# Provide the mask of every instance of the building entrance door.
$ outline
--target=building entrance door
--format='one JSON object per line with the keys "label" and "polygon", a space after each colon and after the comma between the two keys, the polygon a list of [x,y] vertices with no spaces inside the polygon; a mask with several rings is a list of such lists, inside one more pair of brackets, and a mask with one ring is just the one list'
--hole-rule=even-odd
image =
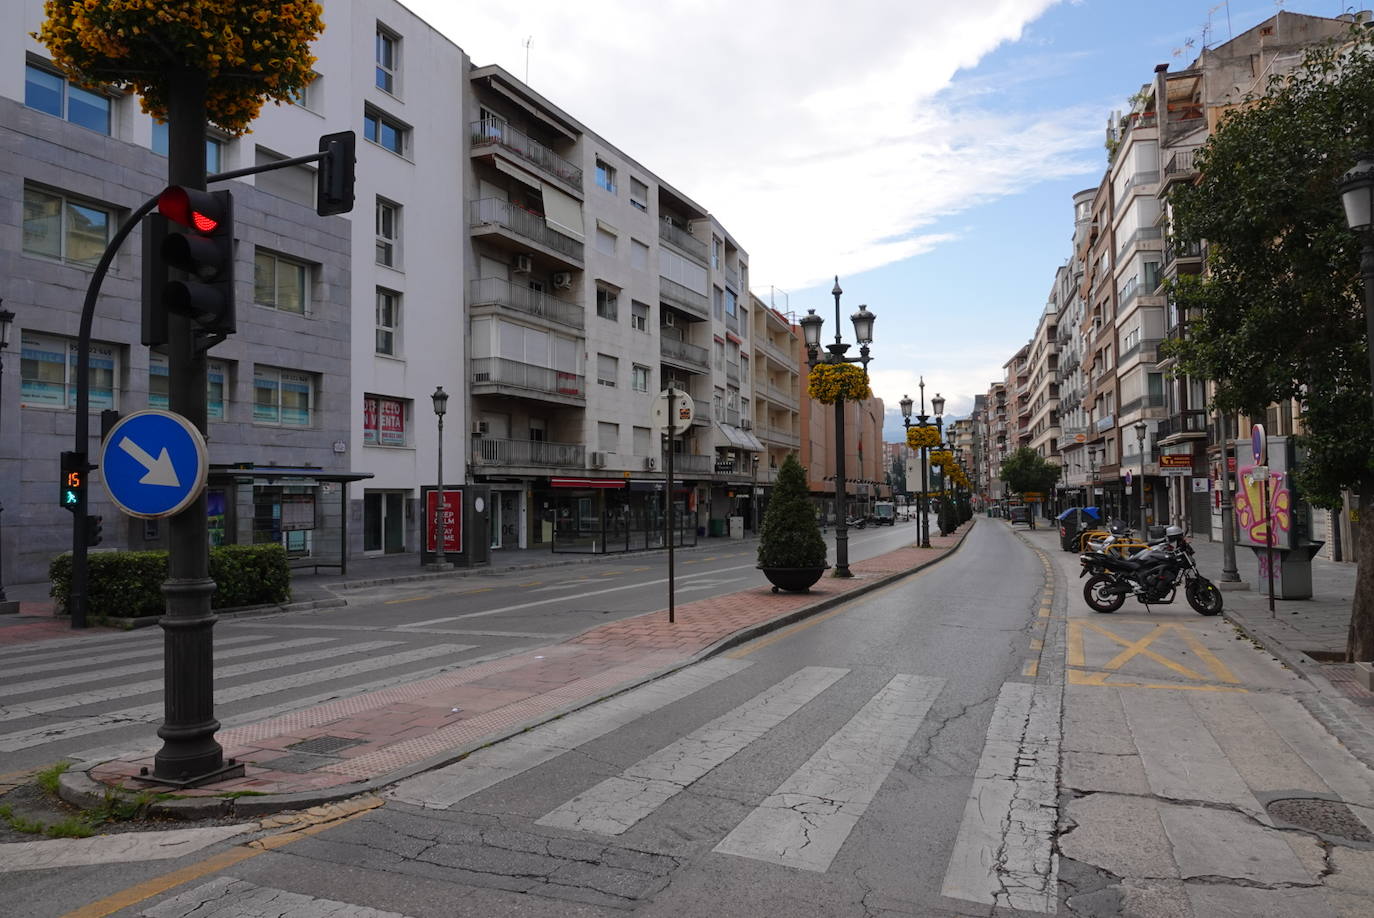
{"label": "building entrance door", "polygon": [[405,551],[405,510],[406,492],[364,491],[364,552],[400,553]]}

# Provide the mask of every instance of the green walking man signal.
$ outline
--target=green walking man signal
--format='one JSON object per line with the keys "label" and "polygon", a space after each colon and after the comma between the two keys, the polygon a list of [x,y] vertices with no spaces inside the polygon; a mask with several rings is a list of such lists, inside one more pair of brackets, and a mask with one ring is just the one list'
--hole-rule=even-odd
{"label": "green walking man signal", "polygon": [[85,491],[89,467],[84,453],[64,450],[61,454],[60,506],[74,513],[80,513],[85,503]]}

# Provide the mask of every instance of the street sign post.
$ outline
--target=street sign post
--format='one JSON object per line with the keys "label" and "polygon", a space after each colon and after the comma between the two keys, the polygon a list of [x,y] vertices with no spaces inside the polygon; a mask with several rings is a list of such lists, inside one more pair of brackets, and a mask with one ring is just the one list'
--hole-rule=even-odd
{"label": "street sign post", "polygon": [[661,392],[654,403],[653,412],[653,423],[657,428],[664,429],[671,427],[679,431],[687,430],[694,418],[694,402],[690,394],[681,390],[670,388]]}
{"label": "street sign post", "polygon": [[654,402],[652,422],[664,431],[666,451],[665,462],[666,481],[665,494],[665,538],[668,555],[668,623],[675,623],[675,540],[677,534],[674,507],[674,442],[677,430],[689,428],[694,416],[694,403],[689,393],[678,390],[670,384]]}
{"label": "street sign post", "polygon": [[152,519],[174,516],[191,504],[204,489],[208,472],[208,451],[201,432],[188,419],[169,411],[147,409],[130,414],[116,423],[102,444],[100,464],[106,489],[112,501],[124,512],[137,518]]}
{"label": "street sign post", "polygon": [[1251,433],[1252,455],[1257,467],[1252,473],[1253,478],[1262,482],[1263,516],[1265,533],[1268,576],[1268,602],[1271,619],[1275,617],[1273,570],[1274,561],[1273,548],[1273,516],[1270,501],[1269,473],[1267,457],[1267,437],[1263,424],[1253,424]]}

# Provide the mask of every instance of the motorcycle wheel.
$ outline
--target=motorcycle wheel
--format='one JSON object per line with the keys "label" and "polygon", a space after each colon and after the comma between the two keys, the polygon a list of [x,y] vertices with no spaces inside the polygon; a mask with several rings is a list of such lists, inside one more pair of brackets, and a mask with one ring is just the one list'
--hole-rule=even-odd
{"label": "motorcycle wheel", "polygon": [[1097,613],[1112,613],[1121,608],[1125,601],[1125,594],[1119,593],[1115,594],[1103,593],[1101,588],[1113,582],[1113,578],[1099,574],[1092,577],[1085,583],[1083,593],[1086,604]]}
{"label": "motorcycle wheel", "polygon": [[1198,613],[1205,616],[1214,616],[1220,613],[1223,607],[1223,601],[1221,591],[1209,581],[1199,577],[1188,582],[1185,587],[1185,596],[1190,606]]}

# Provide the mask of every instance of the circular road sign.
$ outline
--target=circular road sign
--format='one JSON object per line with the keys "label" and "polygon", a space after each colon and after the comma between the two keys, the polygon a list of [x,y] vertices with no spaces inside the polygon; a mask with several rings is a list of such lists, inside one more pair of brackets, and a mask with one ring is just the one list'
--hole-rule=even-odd
{"label": "circular road sign", "polygon": [[1251,433],[1252,449],[1253,458],[1256,464],[1261,465],[1267,464],[1267,438],[1263,424],[1253,424]]}
{"label": "circular road sign", "polygon": [[662,391],[654,402],[653,413],[653,422],[658,428],[666,429],[671,415],[674,431],[685,430],[694,420],[694,403],[690,394],[682,390],[674,389],[671,408],[669,390]]}
{"label": "circular road sign", "polygon": [[208,451],[201,432],[186,418],[168,411],[148,409],[132,413],[116,423],[101,445],[100,462],[105,487],[111,499],[123,512],[136,517],[151,519],[172,516],[188,507],[204,490],[208,472]]}

